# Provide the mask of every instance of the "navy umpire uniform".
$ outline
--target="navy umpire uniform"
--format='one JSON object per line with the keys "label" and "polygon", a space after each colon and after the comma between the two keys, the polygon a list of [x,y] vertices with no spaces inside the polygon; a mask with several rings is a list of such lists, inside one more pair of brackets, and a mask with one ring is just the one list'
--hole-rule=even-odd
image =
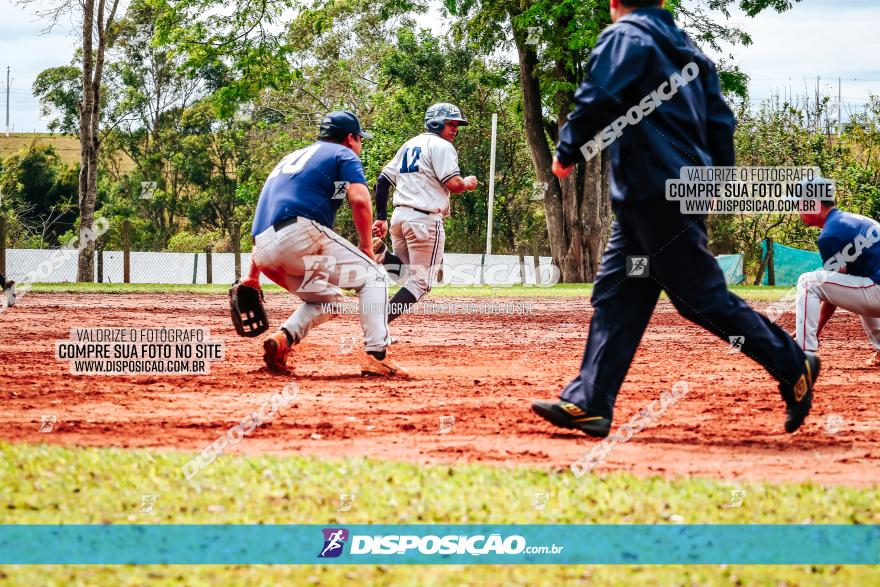
{"label": "navy umpire uniform", "polygon": [[640,0],[611,0],[612,19],[616,22],[601,34],[587,64],[589,76],[574,95],[575,107],[561,131],[553,171],[561,179],[568,176],[584,145],[600,131],[669,82],[674,74],[698,65],[699,73],[637,124],[628,126],[605,150],[610,162],[609,181],[614,219],[611,236],[600,265],[591,300],[594,310],[580,372],[561,392],[559,402],[537,401],[531,405],[536,413],[558,427],[576,429],[597,438],[609,435],[617,395],[662,291],[666,292],[679,314],[728,342],[735,336],[743,352],[763,366],[777,380],[786,408],[785,431],[797,431],[811,408],[814,383],[819,373],[819,357],[803,351],[786,332],[729,291],[723,272],[709,250],[705,217],[679,213],[679,203],[665,201],[665,181],[679,178],[682,166],[734,166],[734,116],[722,97],[719,77],[713,63],[700,52],[659,2]]}

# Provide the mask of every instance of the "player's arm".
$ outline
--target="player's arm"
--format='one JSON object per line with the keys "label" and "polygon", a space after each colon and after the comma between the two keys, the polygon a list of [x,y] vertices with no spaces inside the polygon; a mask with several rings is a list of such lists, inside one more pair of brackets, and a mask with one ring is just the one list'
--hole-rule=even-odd
{"label": "player's arm", "polygon": [[817,337],[819,336],[827,323],[831,319],[837,308],[836,306],[826,301],[822,301],[820,305],[820,311],[817,332]]}
{"label": "player's arm", "polygon": [[642,74],[647,61],[648,49],[638,38],[631,36],[620,30],[613,30],[603,35],[591,53],[588,63],[588,77],[580,86],[574,96],[575,109],[567,116],[567,122],[560,131],[552,169],[554,174],[563,179],[569,175],[575,162],[581,157],[580,149],[600,131],[617,118],[626,108],[623,101],[628,89]]}
{"label": "player's arm", "polygon": [[707,143],[714,166],[735,166],[734,134],[736,126],[735,116],[727,104],[722,95],[720,79],[714,64],[707,59],[701,61],[701,65],[711,68],[708,73],[707,88]]}
{"label": "player's arm", "polygon": [[[820,335],[828,321],[832,318],[837,308],[835,305],[823,300],[820,305],[820,311],[817,329],[817,337]],[[847,274],[847,269],[845,265],[839,268],[838,272],[842,274]]]}
{"label": "player's arm", "polygon": [[456,175],[443,183],[444,188],[450,192],[455,194],[464,192],[465,191],[472,191],[476,189],[478,185],[478,182],[475,176],[468,176],[463,179],[460,175]]}
{"label": "player's arm", "polygon": [[347,197],[352,210],[352,215],[354,223],[358,236],[358,248],[371,259],[375,261],[375,256],[372,249],[372,236],[371,236],[373,216],[372,215],[372,204],[369,190],[366,184],[362,183],[350,183],[347,189]]}
{"label": "player's arm", "polygon": [[461,177],[460,172],[457,152],[453,145],[446,141],[440,140],[432,143],[430,155],[431,164],[435,176],[447,191],[454,194],[477,189],[478,182],[475,176]]}
{"label": "player's arm", "polygon": [[388,203],[391,187],[396,186],[399,176],[399,170],[405,146],[401,146],[398,150],[395,155],[385,166],[382,170],[375,186],[375,191],[377,215],[377,219],[373,224],[373,236],[384,238],[387,233],[388,229],[387,219],[388,215]]}
{"label": "player's arm", "polygon": [[383,170],[378,179],[375,188],[376,208],[377,218],[373,224],[372,235],[383,239],[387,233],[388,229],[387,221],[388,215],[387,207],[390,190],[393,184],[391,180]]}
{"label": "player's arm", "polygon": [[241,280],[242,284],[259,289],[261,288],[259,278],[261,274],[260,270],[255,263],[252,254],[249,271],[247,277]]}

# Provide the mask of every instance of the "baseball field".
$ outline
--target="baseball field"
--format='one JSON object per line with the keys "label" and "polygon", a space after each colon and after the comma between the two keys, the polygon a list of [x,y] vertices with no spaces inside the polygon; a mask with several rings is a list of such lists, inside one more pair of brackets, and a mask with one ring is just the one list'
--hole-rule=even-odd
{"label": "baseball field", "polygon": [[[782,431],[783,405],[773,379],[734,347],[679,317],[668,301],[661,301],[622,388],[614,428],[632,421],[663,392],[685,382],[687,393],[638,433],[619,435],[593,471],[577,476],[569,468],[599,443],[581,434],[561,434],[529,411],[530,399],[551,399],[577,371],[591,316],[588,286],[437,289],[423,314],[404,316],[392,326],[392,354],[413,373],[408,381],[361,378],[358,364],[360,327],[356,316],[342,316],[313,331],[288,360],[294,371],[286,376],[267,372],[259,339],[238,338],[230,325],[224,286],[124,286],[59,284],[38,286],[0,317],[2,396],[0,524],[112,523],[389,524],[440,523],[556,524],[879,523],[880,429],[876,418],[880,372],[864,365],[869,349],[856,316],[841,314],[830,323],[822,342],[823,368],[811,417],[796,435]],[[420,566],[299,566],[112,566],[0,567],[0,584],[224,584],[535,585],[539,584],[728,585],[878,584],[880,571],[872,567],[804,566],[576,567]],[[71,375],[69,362],[56,360],[55,342],[70,338],[72,327],[148,328],[205,326],[224,346],[224,355],[206,375]],[[188,480],[185,466],[268,397],[295,382],[296,397]],[[280,324],[299,302],[295,297],[271,286],[265,298],[271,324]],[[734,288],[759,310],[784,296],[785,288]],[[789,311],[779,323],[790,330],[794,317]]]}

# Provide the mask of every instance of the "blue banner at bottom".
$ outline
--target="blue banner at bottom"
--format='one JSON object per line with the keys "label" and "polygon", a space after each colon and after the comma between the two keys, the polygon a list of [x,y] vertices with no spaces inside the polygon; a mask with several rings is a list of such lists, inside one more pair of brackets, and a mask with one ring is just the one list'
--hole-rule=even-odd
{"label": "blue banner at bottom", "polygon": [[0,564],[289,564],[723,564],[880,564],[880,526],[832,525],[354,525],[311,525],[0,525]]}

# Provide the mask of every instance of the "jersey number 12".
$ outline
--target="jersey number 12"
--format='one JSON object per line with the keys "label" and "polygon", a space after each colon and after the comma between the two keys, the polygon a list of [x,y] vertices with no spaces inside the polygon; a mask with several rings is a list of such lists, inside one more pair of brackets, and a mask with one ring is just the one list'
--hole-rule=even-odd
{"label": "jersey number 12", "polygon": [[[402,173],[413,173],[419,171],[418,162],[421,152],[421,147],[414,147],[405,149],[402,156],[402,163],[399,172]],[[408,164],[408,156],[410,151],[412,151],[412,159]]]}

